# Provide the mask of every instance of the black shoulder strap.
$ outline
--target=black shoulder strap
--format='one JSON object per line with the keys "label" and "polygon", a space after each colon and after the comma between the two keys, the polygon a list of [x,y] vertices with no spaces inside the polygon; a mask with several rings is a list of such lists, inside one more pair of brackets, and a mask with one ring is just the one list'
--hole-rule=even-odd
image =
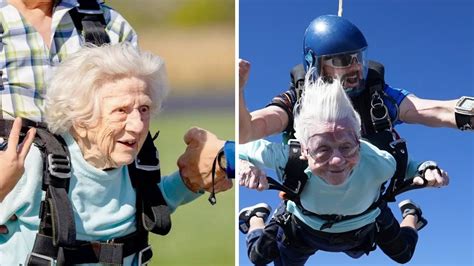
{"label": "black shoulder strap", "polygon": [[157,184],[160,183],[161,175],[158,152],[155,147],[153,141],[157,138],[158,133],[152,138],[149,132],[147,137],[135,161],[131,164],[128,167],[132,184],[136,190],[137,200],[137,215],[138,231],[143,230],[150,231],[157,234],[165,235],[171,230],[171,212],[166,202],[160,189]]}
{"label": "black shoulder strap", "polygon": [[301,147],[300,143],[296,140],[293,139],[288,142],[289,150],[288,161],[285,167],[283,175],[283,181],[281,184],[272,178],[268,177],[269,185],[269,189],[281,190],[286,193],[286,198],[295,201],[299,201],[299,196],[303,189],[307,181],[308,177],[304,171],[308,165],[306,161],[300,159],[301,153]]}
{"label": "black shoulder strap", "polygon": [[305,78],[305,74],[306,74],[303,64],[299,64],[295,66],[291,70],[290,74],[291,80],[291,86],[295,88],[297,100],[297,102],[300,98],[303,90]]}
{"label": "black shoulder strap", "polygon": [[408,162],[408,152],[405,140],[399,137],[392,125],[392,121],[388,109],[383,100],[382,96],[391,99],[384,91],[385,83],[384,74],[385,72],[384,67],[381,63],[374,61],[369,61],[368,66],[368,73],[366,83],[366,88],[362,94],[352,99],[355,108],[360,114],[362,122],[362,137],[366,139],[372,144],[376,146],[380,149],[389,152],[395,159],[397,164],[395,174],[390,180],[387,188],[385,191],[385,184],[382,188],[383,196],[386,201],[394,201],[396,195],[404,182],[405,175]]}
{"label": "black shoulder strap", "polygon": [[78,6],[70,10],[69,13],[78,32],[83,34],[86,42],[94,44],[98,46],[108,43],[110,43],[110,39],[108,35],[105,30],[106,26],[106,22],[104,16],[104,14],[100,6],[96,0],[78,0]]}
{"label": "black shoulder strap", "polygon": [[39,215],[41,219],[39,229],[32,252],[40,254],[41,246],[38,241],[44,236],[51,239],[53,245],[59,252],[65,247],[71,247],[75,245],[76,239],[76,231],[72,207],[68,197],[69,184],[71,175],[71,168],[69,152],[63,139],[59,136],[52,134],[44,128],[37,128],[35,142],[42,153],[43,159],[43,175],[42,188],[46,193],[45,199],[41,202],[40,213]]}

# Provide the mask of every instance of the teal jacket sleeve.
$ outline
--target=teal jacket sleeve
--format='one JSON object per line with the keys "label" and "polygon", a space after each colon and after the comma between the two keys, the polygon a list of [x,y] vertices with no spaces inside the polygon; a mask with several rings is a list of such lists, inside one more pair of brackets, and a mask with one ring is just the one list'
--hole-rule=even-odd
{"label": "teal jacket sleeve", "polygon": [[173,213],[177,207],[185,204],[194,200],[199,197],[202,193],[195,193],[188,189],[182,180],[181,175],[180,177],[179,172],[175,172],[168,176],[164,176],[159,184],[159,186],[166,201],[168,205]]}
{"label": "teal jacket sleeve", "polygon": [[239,145],[239,157],[240,159],[249,161],[257,167],[261,169],[267,168],[276,171],[278,176],[281,177],[284,169],[288,160],[288,146],[282,143],[273,143],[266,140],[258,140],[243,145]]}

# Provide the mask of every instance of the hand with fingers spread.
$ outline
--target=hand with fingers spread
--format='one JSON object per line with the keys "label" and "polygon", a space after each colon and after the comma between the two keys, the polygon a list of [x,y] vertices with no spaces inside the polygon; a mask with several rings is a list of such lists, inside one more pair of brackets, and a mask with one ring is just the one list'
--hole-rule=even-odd
{"label": "hand with fingers spread", "polygon": [[225,141],[218,139],[216,135],[206,130],[197,127],[189,129],[184,138],[184,142],[188,145],[185,151],[178,159],[177,164],[183,181],[191,191],[196,192],[203,189],[209,192],[212,192],[212,172],[214,162],[215,164],[215,173],[214,188],[215,192],[225,191],[233,187],[232,180],[226,178],[226,172],[219,166],[217,161],[215,162],[217,156],[219,152],[224,145]]}
{"label": "hand with fingers spread", "polygon": [[244,160],[240,160],[239,171],[239,182],[240,186],[242,186],[260,191],[267,189],[269,187],[265,172],[252,164],[248,161]]}
{"label": "hand with fingers spread", "polygon": [[32,128],[28,131],[26,136],[22,143],[19,144],[21,125],[22,125],[21,118],[16,118],[13,124],[8,140],[8,144],[6,149],[0,152],[0,169],[2,169],[0,173],[0,203],[4,199],[9,192],[13,189],[24,172],[24,162],[35,136],[36,129]]}

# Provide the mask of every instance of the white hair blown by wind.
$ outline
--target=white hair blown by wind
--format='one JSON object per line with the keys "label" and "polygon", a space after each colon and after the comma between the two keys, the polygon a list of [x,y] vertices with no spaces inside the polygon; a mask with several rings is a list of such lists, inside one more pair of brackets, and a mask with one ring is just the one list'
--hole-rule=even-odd
{"label": "white hair blown by wind", "polygon": [[347,120],[353,129],[357,137],[360,138],[361,122],[359,114],[355,111],[349,98],[345,92],[339,80],[335,79],[331,82],[325,82],[319,77],[315,82],[312,78],[312,74],[314,70],[310,69],[306,75],[304,88],[299,105],[299,109],[295,115],[294,124],[295,136],[302,144],[306,145],[311,133],[314,132],[314,127],[320,124],[330,122],[335,122],[343,120]]}
{"label": "white hair blown by wind", "polygon": [[146,83],[149,96],[152,101],[152,111],[156,113],[161,109],[161,105],[169,90],[164,62],[161,58],[150,53],[141,51],[127,43],[113,45],[106,45],[98,47],[92,45],[85,47],[62,62],[57,68],[49,84],[45,98],[45,117],[50,131],[54,133],[63,133],[69,131],[74,122],[80,121],[87,125],[93,125],[99,121],[100,107],[98,93],[103,84],[109,81],[129,77],[141,78]]}

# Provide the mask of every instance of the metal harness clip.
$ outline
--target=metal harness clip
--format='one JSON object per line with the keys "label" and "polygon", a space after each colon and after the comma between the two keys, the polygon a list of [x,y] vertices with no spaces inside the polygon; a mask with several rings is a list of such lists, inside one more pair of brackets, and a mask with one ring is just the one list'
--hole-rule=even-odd
{"label": "metal harness clip", "polygon": [[48,170],[50,174],[59,178],[70,178],[71,176],[70,159],[66,156],[65,156],[54,154],[48,154],[47,158],[48,162]]}

